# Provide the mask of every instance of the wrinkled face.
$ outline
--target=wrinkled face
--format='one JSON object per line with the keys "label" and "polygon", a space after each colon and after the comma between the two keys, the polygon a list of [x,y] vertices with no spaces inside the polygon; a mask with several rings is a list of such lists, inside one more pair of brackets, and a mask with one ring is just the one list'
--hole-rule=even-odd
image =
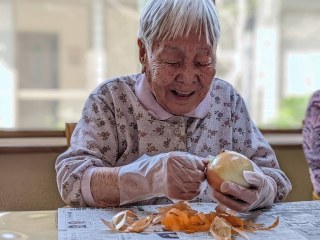
{"label": "wrinkled face", "polygon": [[145,57],[145,73],[151,90],[157,101],[164,109],[173,114],[178,115],[186,114],[196,108],[199,103],[204,99],[209,90],[216,71],[215,68],[216,61],[215,54],[216,49],[208,45],[204,36],[200,40],[198,35],[194,34],[190,34],[187,38],[179,38],[172,40],[154,44],[151,53],[144,53],[143,43],[139,42],[140,50],[140,57]]}

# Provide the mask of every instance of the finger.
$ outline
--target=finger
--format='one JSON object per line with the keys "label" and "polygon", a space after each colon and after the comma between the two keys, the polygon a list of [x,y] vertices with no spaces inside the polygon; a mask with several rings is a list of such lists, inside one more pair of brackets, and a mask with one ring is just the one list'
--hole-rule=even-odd
{"label": "finger", "polygon": [[168,197],[171,199],[186,200],[191,200],[196,197],[200,194],[200,191],[195,191],[191,192],[187,192],[189,193],[181,192],[179,193],[175,192],[171,194],[170,193]]}
{"label": "finger", "polygon": [[198,196],[200,193],[200,191],[194,191],[186,193],[181,193],[180,198],[181,196],[181,200],[191,200]]}
{"label": "finger", "polygon": [[194,161],[195,165],[196,163],[196,168],[201,171],[204,172],[205,172],[206,167],[208,163],[206,159],[201,158],[197,157]]}
{"label": "finger", "polygon": [[205,167],[209,164],[210,160],[206,159],[203,159],[201,160],[202,162],[205,166]]}
{"label": "finger", "polygon": [[169,167],[168,171],[170,176],[176,176],[176,177],[181,179],[184,182],[203,182],[205,179],[205,175],[202,171],[194,169],[189,169],[182,165],[178,163],[174,164],[171,164]]}
{"label": "finger", "polygon": [[213,194],[217,201],[229,208],[235,211],[240,212],[244,212],[248,210],[250,206],[251,205],[247,203],[240,200],[237,200],[230,197],[218,191],[214,191]]}
{"label": "finger", "polygon": [[178,179],[174,177],[173,178],[169,178],[168,184],[167,186],[170,192],[174,192],[183,193],[187,192],[200,191],[201,187],[201,182],[184,182],[180,180],[182,179]]}
{"label": "finger", "polygon": [[193,192],[197,191],[196,192],[200,191],[201,183],[182,183],[180,186],[180,192]]}
{"label": "finger", "polygon": [[200,194],[201,190],[201,183],[184,183],[180,181],[182,179],[169,179],[169,181],[167,187],[167,191],[170,196],[175,196],[175,198],[178,198],[178,195],[180,200],[181,196],[179,195],[184,195],[188,196],[189,194],[193,196],[198,195]]}
{"label": "finger", "polygon": [[183,154],[181,153],[177,156],[172,156],[171,159],[172,159],[177,162],[179,162],[182,166],[183,164],[186,168],[193,169],[197,169],[204,172],[206,166],[202,160],[204,159],[191,154],[187,154],[185,153]]}
{"label": "finger", "polygon": [[245,171],[244,170],[243,175],[247,182],[251,184],[251,185],[259,188],[260,187],[263,185],[264,179],[263,181],[263,176],[261,174],[250,171]]}
{"label": "finger", "polygon": [[[183,183],[199,183],[204,182],[206,178],[204,173],[198,170],[190,170],[186,169],[178,174],[179,176],[179,177]],[[180,171],[177,169],[173,168],[173,170],[177,170],[174,172]]]}
{"label": "finger", "polygon": [[221,184],[220,188],[221,192],[227,195],[230,195],[237,198],[237,199],[241,200],[250,204],[252,204],[256,202],[259,196],[258,195],[258,190],[245,188],[239,185],[226,181],[225,181]]}

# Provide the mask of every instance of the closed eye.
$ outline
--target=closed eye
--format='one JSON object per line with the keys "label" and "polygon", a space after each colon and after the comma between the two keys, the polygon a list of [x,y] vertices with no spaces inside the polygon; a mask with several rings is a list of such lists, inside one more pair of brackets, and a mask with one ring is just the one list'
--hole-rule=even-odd
{"label": "closed eye", "polygon": [[180,61],[163,61],[167,64],[175,65],[180,64]]}
{"label": "closed eye", "polygon": [[213,63],[212,62],[212,61],[208,62],[195,62],[195,65],[198,66],[208,66]]}

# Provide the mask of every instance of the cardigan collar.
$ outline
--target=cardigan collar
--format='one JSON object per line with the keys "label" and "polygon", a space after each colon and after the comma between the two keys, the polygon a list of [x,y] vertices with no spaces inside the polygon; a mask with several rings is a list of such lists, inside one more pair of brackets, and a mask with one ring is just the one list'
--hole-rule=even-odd
{"label": "cardigan collar", "polygon": [[[174,115],[168,112],[158,104],[150,89],[144,74],[141,74],[138,78],[135,84],[135,92],[137,97],[141,103],[151,115],[160,120],[164,120],[169,119],[169,118],[174,116]],[[209,91],[206,96],[195,109],[190,112],[186,114],[183,116],[198,118],[202,119],[203,118],[207,115],[210,109],[211,96]]]}

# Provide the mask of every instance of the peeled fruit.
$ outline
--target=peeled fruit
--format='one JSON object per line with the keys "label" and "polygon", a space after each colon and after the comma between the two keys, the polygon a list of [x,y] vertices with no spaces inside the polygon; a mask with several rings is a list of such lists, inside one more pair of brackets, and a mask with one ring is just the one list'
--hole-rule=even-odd
{"label": "peeled fruit", "polygon": [[243,171],[254,171],[253,166],[250,160],[245,156],[237,152],[224,150],[222,152],[212,159],[209,163],[207,167],[207,180],[210,186],[220,191],[220,187],[223,181],[228,181],[242,186],[248,188],[251,186],[245,179],[243,175]]}

